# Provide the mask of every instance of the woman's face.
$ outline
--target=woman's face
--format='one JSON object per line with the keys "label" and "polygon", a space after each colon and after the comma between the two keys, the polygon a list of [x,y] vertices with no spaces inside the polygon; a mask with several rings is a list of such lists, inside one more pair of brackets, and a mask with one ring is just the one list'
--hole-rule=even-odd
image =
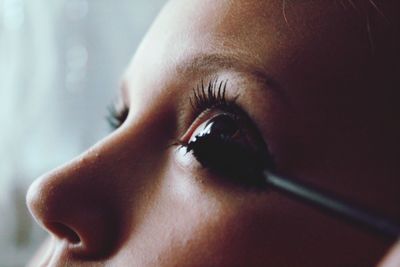
{"label": "woman's face", "polygon": [[[396,120],[398,92],[394,90],[395,45],[386,20],[399,4],[388,3],[378,11],[365,0],[351,6],[351,1],[213,0],[173,0],[168,2],[140,46],[124,76],[119,107],[129,107],[129,115],[118,129],[88,151],[69,163],[41,177],[31,187],[26,198],[34,218],[54,236],[44,248],[39,260],[52,266],[176,266],[344,266],[368,266],[377,262],[389,245],[378,238],[250,181],[252,177],[235,177],[229,170],[240,164],[242,157],[223,151],[220,145],[209,145],[211,139],[201,138],[218,128],[237,147],[256,153],[272,155],[277,174],[301,179],[399,219],[400,187],[398,158],[400,129]],[[202,84],[212,89],[211,93],[201,91]],[[217,153],[218,157],[211,163],[210,156]]]}

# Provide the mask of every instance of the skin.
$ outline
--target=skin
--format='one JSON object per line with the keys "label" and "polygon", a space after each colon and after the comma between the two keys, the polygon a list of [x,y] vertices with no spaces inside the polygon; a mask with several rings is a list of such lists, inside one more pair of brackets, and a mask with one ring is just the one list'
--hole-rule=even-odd
{"label": "skin", "polygon": [[396,267],[400,265],[400,242],[398,242],[390,251],[386,257],[385,255],[385,257],[380,264],[379,267]]}
{"label": "skin", "polygon": [[[189,103],[193,90],[200,82],[215,79],[228,80],[227,98],[237,97],[237,102],[249,116],[268,146],[276,161],[277,173],[312,183],[399,220],[400,186],[398,157],[400,132],[397,82],[398,62],[398,41],[391,31],[398,22],[392,13],[400,8],[398,1],[388,1],[381,7],[384,17],[366,1],[356,1],[356,7],[337,1],[288,1],[282,13],[282,0],[243,0],[239,1],[211,0],[173,0],[168,2],[140,46],[124,76],[121,101],[130,108],[129,116],[121,127],[81,156],[36,180],[30,188],[27,197],[28,207],[35,218],[52,236],[33,262],[32,266],[133,266],[371,266],[377,264],[391,244],[376,236],[328,216],[281,194],[232,183],[200,165],[192,155],[170,145],[174,140],[190,138],[190,129],[196,128],[195,115]],[[367,29],[366,13],[370,23],[370,36]],[[389,27],[386,19],[393,20]]]}

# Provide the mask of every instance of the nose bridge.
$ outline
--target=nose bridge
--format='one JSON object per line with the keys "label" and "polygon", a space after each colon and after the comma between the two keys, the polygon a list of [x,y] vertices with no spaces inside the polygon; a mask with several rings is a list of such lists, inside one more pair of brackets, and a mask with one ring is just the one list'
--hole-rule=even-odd
{"label": "nose bridge", "polygon": [[[92,206],[96,205],[96,201],[99,197],[105,182],[107,181],[105,177],[109,177],[108,173],[104,172],[100,162],[92,159],[92,155],[85,153],[69,163],[46,174],[38,178],[30,187],[27,196],[28,207],[33,211],[34,217],[41,223],[44,221],[53,221],[64,217],[68,217],[69,213],[74,209],[77,202],[81,207],[88,206]],[[107,199],[102,195],[102,199]],[[106,203],[103,201],[102,206]]]}
{"label": "nose bridge", "polygon": [[27,205],[32,214],[39,224],[55,236],[68,242],[72,251],[79,255],[94,256],[110,252],[120,235],[122,220],[124,215],[119,207],[124,206],[124,201],[130,201],[126,197],[135,197],[133,192],[126,188],[134,188],[140,180],[144,180],[140,173],[149,173],[145,170],[150,164],[133,164],[131,163],[144,157],[148,159],[144,150],[146,144],[141,132],[128,130],[119,132],[102,141],[86,152],[69,163],[37,179],[31,186],[27,195]]}

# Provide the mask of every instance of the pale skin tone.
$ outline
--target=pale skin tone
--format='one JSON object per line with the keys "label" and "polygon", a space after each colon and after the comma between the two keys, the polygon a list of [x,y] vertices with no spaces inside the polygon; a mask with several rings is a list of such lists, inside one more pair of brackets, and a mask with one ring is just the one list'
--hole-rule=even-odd
{"label": "pale skin tone", "polygon": [[[191,136],[187,132],[195,119],[189,100],[197,84],[216,78],[227,81],[227,98],[237,97],[237,102],[249,116],[276,160],[277,173],[313,183],[399,220],[400,187],[398,158],[400,130],[397,121],[399,93],[395,89],[393,71],[395,52],[385,20],[363,0],[357,8],[345,7],[335,1],[288,1],[283,13],[281,0],[216,1],[212,0],[173,0],[168,2],[140,46],[124,76],[122,100],[130,109],[128,117],[121,127],[84,154],[65,165],[39,178],[30,188],[27,198],[29,208],[35,218],[52,236],[32,266],[179,266],[371,266],[377,264],[391,244],[376,236],[358,229],[280,194],[233,184],[200,165],[190,153],[182,153],[182,147],[170,146],[175,140]],[[389,18],[400,4],[390,1],[381,9]],[[365,11],[372,21],[373,41],[366,28]]]}
{"label": "pale skin tone", "polygon": [[400,266],[400,242],[398,242],[390,251],[387,256],[385,256],[381,263],[380,262],[379,267],[396,267]]}

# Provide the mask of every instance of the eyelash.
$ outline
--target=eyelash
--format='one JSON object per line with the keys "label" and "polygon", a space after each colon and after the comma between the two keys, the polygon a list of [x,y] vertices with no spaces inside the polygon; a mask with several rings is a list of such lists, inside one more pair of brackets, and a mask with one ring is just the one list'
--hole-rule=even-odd
{"label": "eyelash", "polygon": [[[206,136],[195,140],[197,141],[190,143],[190,140],[182,140],[177,143],[185,148],[187,152],[191,151],[198,162],[205,168],[213,172],[229,178],[230,181],[259,187],[265,184],[257,177],[262,168],[274,169],[274,162],[272,157],[268,151],[267,145],[259,138],[260,143],[264,144],[264,148],[259,151],[254,151],[230,137],[221,138],[218,140]],[[229,114],[236,122],[240,121],[244,121],[246,126],[249,126],[253,132],[258,133],[255,127],[250,127],[250,125],[254,125],[249,117],[246,113],[237,103],[238,96],[231,98],[226,97],[226,89],[228,81],[220,81],[217,79],[210,81],[206,88],[203,82],[193,90],[193,96],[189,99],[196,119],[197,118],[208,111],[218,110],[225,114]],[[216,161],[208,160],[206,155],[217,155],[221,156]],[[226,167],[229,165],[233,167]]]}
{"label": "eyelash", "polygon": [[[225,94],[226,91],[227,81],[222,81],[218,83],[218,78],[213,81],[211,80],[206,89],[203,81],[197,88],[193,90],[193,97],[189,98],[190,103],[194,113],[196,117],[207,109],[211,109],[215,107],[223,108],[227,111],[235,106],[236,98],[228,101]],[[112,130],[116,130],[123,124],[127,117],[129,112],[129,108],[125,106],[121,109],[118,110],[114,104],[111,104],[107,109],[108,114],[106,120]]]}
{"label": "eyelash", "polygon": [[192,108],[196,117],[200,114],[206,110],[214,108],[232,109],[232,108],[236,107],[236,100],[238,96],[232,99],[228,100],[226,94],[227,80],[223,81],[220,81],[217,79],[210,81],[206,89],[204,85],[204,81],[193,90],[193,96],[189,99]]}
{"label": "eyelash", "polygon": [[[231,181],[258,187],[264,185],[255,173],[262,168],[266,168],[273,171],[275,167],[273,158],[269,152],[266,144],[258,137],[261,149],[257,148],[257,153],[229,137],[226,137],[217,142],[211,138],[204,138],[196,144],[190,143],[190,140],[179,140],[173,144],[186,148],[187,152],[192,152],[197,161],[206,169],[230,178]],[[227,98],[226,91],[228,81],[219,81],[217,77],[216,79],[212,80],[205,86],[203,81],[194,89],[192,95],[189,99],[194,118],[197,118],[208,111],[219,111],[223,113],[228,114],[235,120],[245,121],[247,125],[254,125],[249,117],[240,106],[236,102],[239,96]],[[113,131],[118,128],[124,123],[130,110],[125,106],[119,110],[115,105],[108,106],[108,112],[107,121]],[[209,153],[218,153],[224,160],[217,160],[225,165],[233,163],[234,167],[223,169],[215,163],[211,164],[205,159],[204,152]],[[253,127],[252,131],[258,133],[257,129]],[[224,154],[227,149],[231,152]]]}
{"label": "eyelash", "polygon": [[112,104],[107,108],[108,114],[106,117],[106,120],[110,127],[112,131],[118,129],[124,122],[128,116],[129,110],[125,105],[120,109],[117,109],[116,105]]}

